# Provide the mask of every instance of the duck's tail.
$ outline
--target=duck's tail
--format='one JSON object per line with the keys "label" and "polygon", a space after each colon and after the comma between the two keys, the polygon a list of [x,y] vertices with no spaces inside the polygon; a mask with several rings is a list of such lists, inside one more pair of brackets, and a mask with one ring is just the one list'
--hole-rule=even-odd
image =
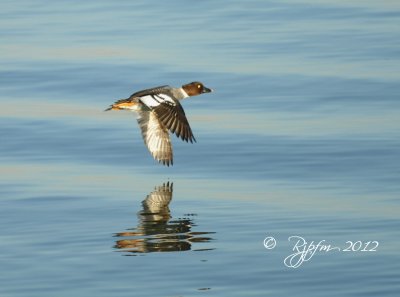
{"label": "duck's tail", "polygon": [[128,98],[129,99],[121,99],[117,101],[113,104],[111,105],[106,109],[104,111],[114,110],[131,109],[134,104],[135,106],[135,104],[132,100]]}

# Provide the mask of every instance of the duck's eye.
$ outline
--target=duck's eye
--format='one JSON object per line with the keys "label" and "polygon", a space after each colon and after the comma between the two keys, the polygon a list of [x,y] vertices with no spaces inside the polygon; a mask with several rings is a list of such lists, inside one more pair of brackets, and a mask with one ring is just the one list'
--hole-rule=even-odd
{"label": "duck's eye", "polygon": [[201,85],[197,85],[197,86],[200,90],[201,86]]}

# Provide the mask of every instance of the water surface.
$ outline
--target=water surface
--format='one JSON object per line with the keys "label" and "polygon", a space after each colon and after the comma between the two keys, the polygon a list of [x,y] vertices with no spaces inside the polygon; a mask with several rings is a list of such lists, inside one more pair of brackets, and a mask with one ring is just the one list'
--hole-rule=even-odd
{"label": "water surface", "polygon": [[[399,40],[400,6],[394,1],[266,1],[224,2],[210,1],[134,2],[80,1],[2,1],[0,13],[0,143],[0,296],[291,296],[396,296],[399,290],[400,170]],[[188,144],[174,138],[174,167],[165,168],[154,162],[144,146],[133,114],[122,112],[102,112],[109,104],[140,89],[165,84],[177,86],[195,80],[203,81],[214,93],[190,99],[183,104],[198,143]],[[289,236],[301,236],[308,240],[345,248],[347,241],[379,242],[376,252],[320,252],[296,269],[285,266],[284,259],[294,251]],[[269,251],[262,245],[266,236],[274,236],[278,245]],[[150,197],[159,199],[149,204]]]}

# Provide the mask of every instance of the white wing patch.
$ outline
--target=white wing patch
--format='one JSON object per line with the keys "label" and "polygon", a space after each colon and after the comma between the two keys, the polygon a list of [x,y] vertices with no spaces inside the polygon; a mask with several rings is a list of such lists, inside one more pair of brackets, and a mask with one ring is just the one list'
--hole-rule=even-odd
{"label": "white wing patch", "polygon": [[169,96],[165,94],[158,94],[156,95],[148,95],[144,96],[139,99],[142,103],[150,108],[153,108],[159,105],[164,102],[169,102],[175,105],[175,103],[173,99]]}
{"label": "white wing patch", "polygon": [[156,115],[153,111],[141,111],[137,114],[139,114],[138,122],[141,129],[143,139],[148,149],[152,155],[158,162],[162,162],[163,164],[168,166],[173,164],[173,157],[172,146],[169,135],[168,131],[159,121]]}

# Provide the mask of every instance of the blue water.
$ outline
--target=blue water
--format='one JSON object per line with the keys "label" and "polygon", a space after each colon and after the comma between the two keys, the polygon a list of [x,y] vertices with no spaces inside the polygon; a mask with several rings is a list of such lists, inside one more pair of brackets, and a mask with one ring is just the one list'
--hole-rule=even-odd
{"label": "blue water", "polygon": [[[400,5],[394,1],[220,1],[120,1],[38,1],[0,1],[0,253],[0,296],[397,296],[399,291],[400,265],[400,100]],[[201,81],[216,92],[184,101],[183,106],[198,143],[188,144],[174,138],[174,166],[167,168],[156,163],[144,147],[134,115],[127,112],[102,112],[111,103],[141,89],[166,84],[178,86],[196,80]],[[294,253],[295,243],[289,236],[300,236],[309,243],[329,245],[342,249],[328,252],[320,250],[296,268],[288,267],[285,258]],[[155,209],[141,202],[159,190],[169,198]],[[264,248],[263,240],[273,236],[277,245],[272,249]],[[355,251],[343,251],[350,243]]]}

